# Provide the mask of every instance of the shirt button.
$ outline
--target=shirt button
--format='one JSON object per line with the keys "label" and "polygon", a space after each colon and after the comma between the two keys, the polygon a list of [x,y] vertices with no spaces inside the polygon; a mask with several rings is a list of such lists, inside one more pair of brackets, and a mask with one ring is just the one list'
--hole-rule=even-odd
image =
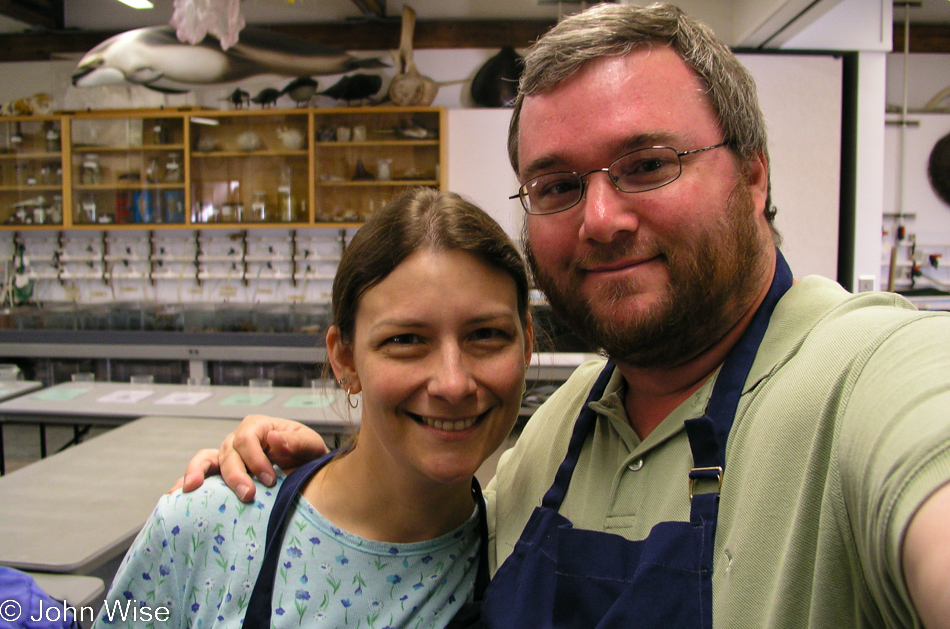
{"label": "shirt button", "polygon": [[643,466],[643,459],[638,459],[629,465],[628,468],[631,471],[635,472],[640,470]]}

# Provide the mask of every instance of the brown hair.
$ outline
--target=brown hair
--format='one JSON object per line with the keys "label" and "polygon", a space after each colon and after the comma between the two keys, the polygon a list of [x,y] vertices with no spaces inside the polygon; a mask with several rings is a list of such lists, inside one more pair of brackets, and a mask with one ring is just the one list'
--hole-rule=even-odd
{"label": "brown hair", "polygon": [[[628,55],[634,49],[658,44],[669,45],[696,74],[706,87],[707,98],[718,119],[723,141],[746,166],[760,153],[768,159],[766,124],[758,102],[754,80],[726,45],[719,41],[708,27],[669,4],[655,4],[648,7],[600,4],[562,21],[541,37],[525,56],[524,67],[509,129],[508,148],[511,165],[518,173],[518,137],[520,116],[524,98],[533,94],[551,91],[591,61],[604,57]],[[769,194],[766,200],[766,217],[771,225],[774,217],[769,184]],[[773,237],[779,238],[773,226]]]}
{"label": "brown hair", "polygon": [[418,250],[446,251],[461,250],[473,254],[489,265],[509,275],[515,283],[519,316],[523,325],[527,325],[529,285],[524,261],[511,240],[495,220],[481,209],[454,193],[425,188],[415,188],[407,191],[389,203],[367,221],[354,236],[345,250],[333,283],[332,296],[332,323],[339,327],[341,340],[351,344],[359,301],[363,293],[385,279],[404,260]]}

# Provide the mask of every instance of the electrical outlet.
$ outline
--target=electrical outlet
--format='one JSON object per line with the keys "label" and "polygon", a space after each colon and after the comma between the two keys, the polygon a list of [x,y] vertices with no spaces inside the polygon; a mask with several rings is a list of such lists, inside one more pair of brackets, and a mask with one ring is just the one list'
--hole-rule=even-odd
{"label": "electrical outlet", "polygon": [[876,288],[876,277],[869,275],[863,275],[858,277],[858,283],[857,292],[865,292],[874,291]]}

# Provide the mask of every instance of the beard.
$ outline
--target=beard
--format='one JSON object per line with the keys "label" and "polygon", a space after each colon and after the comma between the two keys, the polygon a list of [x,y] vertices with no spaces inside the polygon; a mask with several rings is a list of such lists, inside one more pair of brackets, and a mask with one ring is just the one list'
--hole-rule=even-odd
{"label": "beard", "polygon": [[[556,279],[538,264],[529,240],[525,237],[525,254],[538,286],[545,294],[555,312],[562,317],[574,332],[593,347],[603,350],[614,361],[645,369],[668,368],[684,363],[707,349],[724,336],[753,304],[761,286],[766,251],[756,227],[755,210],[750,191],[738,183],[727,200],[727,211],[721,220],[702,233],[700,240],[691,246],[660,244],[655,245],[659,259],[667,265],[669,277],[668,289],[658,301],[648,306],[638,307],[629,303],[642,289],[638,281],[613,281],[595,287],[591,299],[578,299],[585,276],[580,261],[572,262],[564,280]],[[626,242],[591,255],[599,261],[623,259],[623,252],[631,246]]]}

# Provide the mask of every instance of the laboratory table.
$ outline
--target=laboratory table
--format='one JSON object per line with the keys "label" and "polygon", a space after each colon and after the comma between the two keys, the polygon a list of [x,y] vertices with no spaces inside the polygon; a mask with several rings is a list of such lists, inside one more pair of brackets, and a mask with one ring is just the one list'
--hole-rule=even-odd
{"label": "laboratory table", "polygon": [[239,422],[231,420],[173,417],[145,417],[125,424],[76,446],[22,468],[0,478],[0,563],[22,570],[55,573],[87,574],[106,562],[116,558],[125,552],[153,510],[157,501],[183,473],[187,462],[196,450],[221,441]]}
{"label": "laboratory table", "polygon": [[104,598],[105,590],[104,583],[101,578],[87,576],[60,574],[28,572],[40,588],[54,599],[65,602],[69,605],[76,608],[91,606],[98,608]]}
{"label": "laboratory table", "polygon": [[0,474],[5,473],[2,430],[5,422],[40,425],[41,455],[45,457],[45,426],[51,424],[79,426],[117,426],[142,416],[153,415],[217,419],[240,419],[251,414],[261,414],[297,420],[328,436],[334,437],[354,431],[360,420],[359,410],[349,409],[343,391],[295,387],[195,386],[170,384],[88,383],[69,382],[57,385],[0,403]]}
{"label": "laboratory table", "polygon": [[41,388],[42,383],[36,381],[16,380],[0,380],[0,401],[7,400],[35,390]]}
{"label": "laboratory table", "polygon": [[[13,380],[0,380],[0,401],[4,401],[35,390],[42,387],[42,383],[35,381]],[[4,448],[2,428],[2,423],[0,423],[0,476],[5,472],[4,455]],[[42,442],[45,444],[45,437]]]}

